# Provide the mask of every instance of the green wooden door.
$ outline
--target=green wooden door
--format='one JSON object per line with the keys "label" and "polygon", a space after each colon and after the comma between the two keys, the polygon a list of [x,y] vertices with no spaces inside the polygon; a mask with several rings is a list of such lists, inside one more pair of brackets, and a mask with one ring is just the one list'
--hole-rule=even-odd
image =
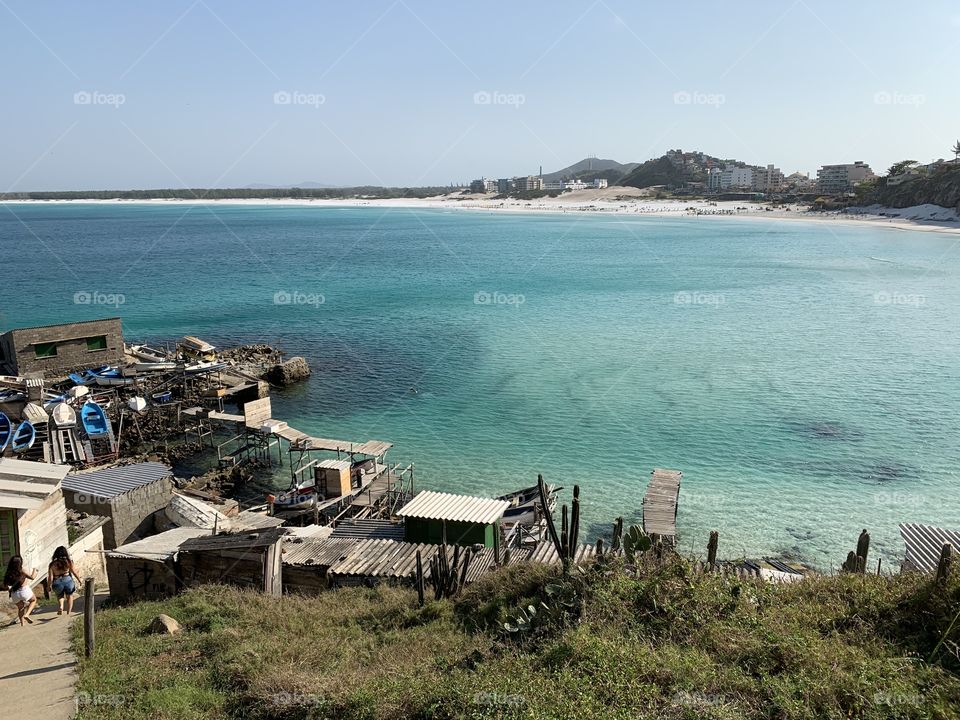
{"label": "green wooden door", "polygon": [[4,569],[11,558],[18,553],[17,540],[17,514],[15,509],[0,508],[0,562]]}

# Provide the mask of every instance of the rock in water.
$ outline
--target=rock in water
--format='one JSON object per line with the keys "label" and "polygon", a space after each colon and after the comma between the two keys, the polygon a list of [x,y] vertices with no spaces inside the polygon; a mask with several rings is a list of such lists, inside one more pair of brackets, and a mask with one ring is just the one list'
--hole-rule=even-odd
{"label": "rock in water", "polygon": [[152,621],[147,631],[152,634],[164,634],[171,635],[179,633],[182,631],[181,625],[173,618],[165,614],[160,614]]}
{"label": "rock in water", "polygon": [[296,356],[280,364],[273,366],[268,373],[267,377],[269,381],[277,385],[286,386],[300,381],[309,377],[311,372],[307,361],[302,357]]}

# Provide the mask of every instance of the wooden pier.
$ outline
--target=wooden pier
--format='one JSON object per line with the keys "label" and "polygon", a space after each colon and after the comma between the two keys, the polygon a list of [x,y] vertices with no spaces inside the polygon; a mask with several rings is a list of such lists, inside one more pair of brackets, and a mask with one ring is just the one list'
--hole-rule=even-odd
{"label": "wooden pier", "polygon": [[643,501],[643,529],[655,543],[659,538],[665,545],[676,546],[676,520],[682,471],[657,468],[653,470]]}

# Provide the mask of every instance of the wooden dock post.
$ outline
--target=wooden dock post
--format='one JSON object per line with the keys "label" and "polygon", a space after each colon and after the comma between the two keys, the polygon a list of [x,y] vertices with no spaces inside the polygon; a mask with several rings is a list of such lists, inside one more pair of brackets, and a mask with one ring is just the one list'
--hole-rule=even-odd
{"label": "wooden dock post", "polygon": [[422,554],[420,550],[417,550],[416,555],[416,584],[418,596],[418,603],[419,607],[423,607],[425,602],[424,594],[425,590],[423,573]]}
{"label": "wooden dock post", "polygon": [[94,578],[90,577],[85,577],[84,600],[84,635],[85,657],[90,659],[93,654],[95,646],[95,630],[94,611],[95,599]]}
{"label": "wooden dock post", "polygon": [[707,561],[711,570],[715,569],[716,565],[716,559],[718,547],[718,531],[711,531],[707,548],[708,556]]}
{"label": "wooden dock post", "polygon": [[263,590],[264,594],[273,595],[278,597],[282,595],[282,567],[281,560],[282,552],[280,539],[277,542],[267,547],[264,553],[263,568]]}
{"label": "wooden dock post", "polygon": [[936,578],[936,584],[945,585],[948,579],[951,570],[953,549],[951,544],[945,543],[942,547],[938,564]]}

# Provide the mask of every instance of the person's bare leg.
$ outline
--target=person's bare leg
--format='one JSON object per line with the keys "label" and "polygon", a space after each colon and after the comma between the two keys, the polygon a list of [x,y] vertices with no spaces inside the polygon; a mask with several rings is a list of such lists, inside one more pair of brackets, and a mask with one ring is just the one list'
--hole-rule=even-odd
{"label": "person's bare leg", "polygon": [[[58,615],[62,615],[63,614],[64,606],[64,598],[65,597],[61,596],[58,599]],[[69,609],[68,612],[69,614]]]}
{"label": "person's bare leg", "polygon": [[37,603],[35,595],[29,602],[25,611],[24,612],[24,618],[28,623],[32,624],[33,621],[29,618],[30,613],[31,614]]}
{"label": "person's bare leg", "polygon": [[24,602],[19,600],[17,604],[18,610],[18,619],[22,627],[24,624]]}
{"label": "person's bare leg", "polygon": [[69,615],[73,612],[74,596],[75,595],[71,594],[66,597],[67,607],[67,614]]}

